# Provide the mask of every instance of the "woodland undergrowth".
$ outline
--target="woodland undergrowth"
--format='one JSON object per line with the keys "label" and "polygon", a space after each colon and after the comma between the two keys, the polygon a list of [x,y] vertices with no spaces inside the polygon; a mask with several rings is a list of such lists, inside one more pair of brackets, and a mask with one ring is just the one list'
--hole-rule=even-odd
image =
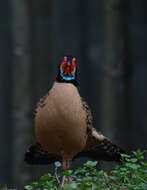
{"label": "woodland undergrowth", "polygon": [[[97,161],[89,161],[83,165],[84,166],[75,170],[75,171],[71,170],[59,173],[58,170],[61,166],[61,162],[55,162],[55,170],[53,175],[49,173],[46,174],[42,176],[41,177],[38,181],[32,182],[31,184],[24,186],[24,190],[76,190],[147,190],[147,160],[144,159],[144,154],[146,151],[143,152],[139,150],[135,152],[132,152],[132,155],[130,155],[122,154],[123,163],[119,165],[115,165],[115,167],[108,173],[102,170],[97,169]],[[68,183],[67,181],[63,187],[61,187],[61,180],[63,175],[69,176],[72,178],[72,182]],[[0,190],[8,190],[7,188],[3,188]]]}

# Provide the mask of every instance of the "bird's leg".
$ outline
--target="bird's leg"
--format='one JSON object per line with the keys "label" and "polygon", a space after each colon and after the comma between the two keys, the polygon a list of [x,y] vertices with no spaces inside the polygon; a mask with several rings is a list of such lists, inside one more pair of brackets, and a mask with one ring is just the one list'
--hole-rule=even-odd
{"label": "bird's leg", "polygon": [[[63,158],[62,165],[64,171],[69,170],[71,161],[71,159],[67,158]],[[68,178],[64,175],[62,179],[62,184],[61,185],[62,187],[65,183],[66,179],[70,182],[73,180],[69,177]]]}
{"label": "bird's leg", "polygon": [[62,182],[61,185],[62,187],[65,183],[66,177],[65,174],[62,178]]}
{"label": "bird's leg", "polygon": [[68,182],[72,182],[72,178],[70,177],[68,177]]}
{"label": "bird's leg", "polygon": [[[66,171],[68,167],[66,166],[68,166],[67,159],[63,159],[62,162],[62,166],[64,171]],[[62,181],[61,186],[63,186],[64,185],[67,178],[65,175],[62,177]]]}

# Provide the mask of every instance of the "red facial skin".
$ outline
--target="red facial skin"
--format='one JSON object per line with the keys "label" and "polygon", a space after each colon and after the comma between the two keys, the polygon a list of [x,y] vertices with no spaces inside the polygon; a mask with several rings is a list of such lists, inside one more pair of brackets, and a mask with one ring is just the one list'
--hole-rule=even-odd
{"label": "red facial skin", "polygon": [[71,72],[76,70],[76,58],[73,58],[72,60],[72,64],[70,65],[67,64],[67,55],[66,57],[65,55],[64,60],[61,64],[60,69],[64,69],[64,76],[67,76],[72,77]]}

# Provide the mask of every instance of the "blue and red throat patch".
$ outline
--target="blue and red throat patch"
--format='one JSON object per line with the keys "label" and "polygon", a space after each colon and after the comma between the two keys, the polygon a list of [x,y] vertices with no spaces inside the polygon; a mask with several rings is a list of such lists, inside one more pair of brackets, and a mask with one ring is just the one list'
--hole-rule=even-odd
{"label": "blue and red throat patch", "polygon": [[60,73],[61,77],[65,80],[69,80],[67,81],[73,80],[75,79],[76,65],[76,58],[74,57],[71,59],[68,58],[70,57],[65,56],[63,61],[60,66]]}
{"label": "blue and red throat patch", "polygon": [[77,78],[77,71],[76,58],[72,56],[65,56],[63,60],[60,64],[58,69],[58,73],[56,77],[56,82],[72,83],[73,84],[76,86],[78,85]]}

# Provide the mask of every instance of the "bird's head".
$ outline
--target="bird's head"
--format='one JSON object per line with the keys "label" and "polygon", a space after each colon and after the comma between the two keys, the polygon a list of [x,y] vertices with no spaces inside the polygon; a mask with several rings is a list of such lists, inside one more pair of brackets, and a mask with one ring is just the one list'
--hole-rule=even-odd
{"label": "bird's head", "polygon": [[64,58],[62,62],[60,64],[58,69],[58,73],[56,77],[56,81],[59,82],[72,83],[77,86],[77,71],[76,58],[72,56],[64,56]]}

